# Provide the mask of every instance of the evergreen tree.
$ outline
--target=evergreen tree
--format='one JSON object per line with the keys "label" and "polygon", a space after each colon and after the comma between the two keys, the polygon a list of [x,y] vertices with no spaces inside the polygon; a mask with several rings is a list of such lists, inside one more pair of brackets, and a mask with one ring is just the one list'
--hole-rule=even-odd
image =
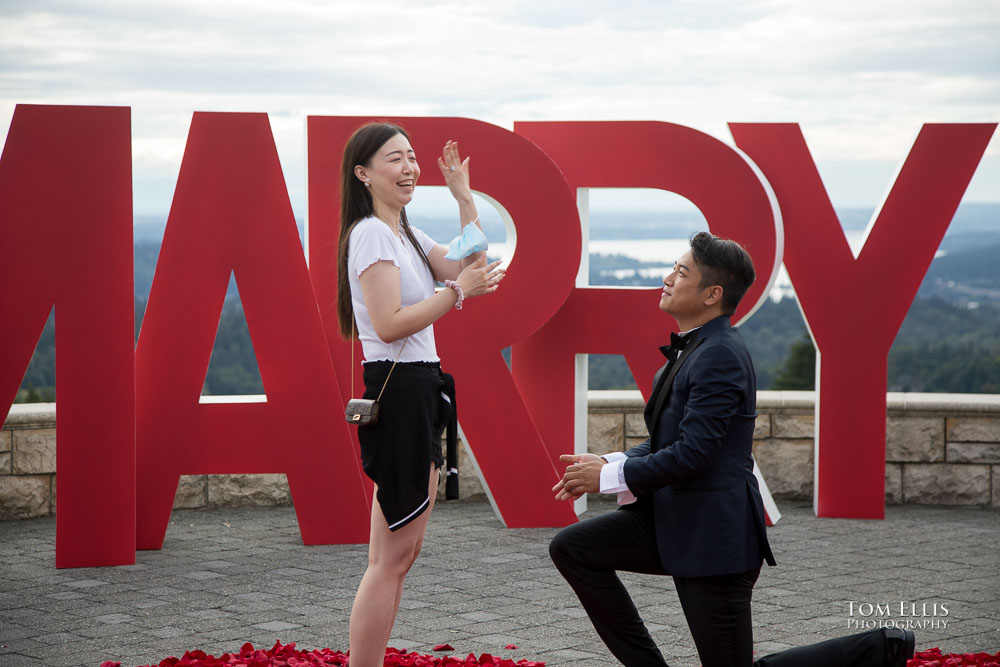
{"label": "evergreen tree", "polygon": [[787,359],[774,378],[772,388],[776,390],[815,390],[815,375],[816,351],[813,343],[808,334],[793,343],[790,347]]}

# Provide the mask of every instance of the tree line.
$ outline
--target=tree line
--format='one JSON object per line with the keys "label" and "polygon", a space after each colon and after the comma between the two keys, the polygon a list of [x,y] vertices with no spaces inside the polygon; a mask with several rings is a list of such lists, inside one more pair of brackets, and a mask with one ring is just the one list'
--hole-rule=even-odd
{"label": "tree line", "polygon": [[[950,254],[934,263],[899,332],[888,358],[888,391],[966,393],[1000,393],[1000,297],[993,299],[993,290],[1000,287],[993,268],[1000,246],[978,247]],[[754,360],[760,389],[813,389],[816,354],[795,299],[786,297],[777,302],[768,299],[741,328]],[[233,284],[223,310],[202,393],[209,395],[264,394],[264,390],[246,320]],[[54,401],[55,374],[54,315],[50,315],[28,368],[16,400],[20,402]],[[638,270],[648,266],[629,257],[593,255],[591,259],[591,285],[659,285],[660,278],[640,276]],[[590,355],[589,386],[593,389],[624,389],[637,387],[622,355]],[[140,327],[159,246],[136,246],[136,336]],[[635,275],[617,278],[611,272],[632,269]],[[855,328],[863,337],[865,322],[856,322]]]}

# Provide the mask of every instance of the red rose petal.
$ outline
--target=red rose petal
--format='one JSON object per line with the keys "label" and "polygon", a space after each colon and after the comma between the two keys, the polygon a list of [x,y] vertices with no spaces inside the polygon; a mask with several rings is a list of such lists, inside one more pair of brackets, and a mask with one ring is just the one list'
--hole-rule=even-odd
{"label": "red rose petal", "polygon": [[[218,659],[200,650],[186,651],[181,659],[171,656],[158,663],[160,667],[346,667],[348,660],[347,653],[326,648],[309,651],[296,650],[294,642],[284,645],[278,640],[270,650],[255,649],[251,643],[245,643],[238,653],[224,653]],[[501,659],[484,652],[478,658],[472,652],[463,660],[451,655],[437,657],[430,655],[423,655],[403,649],[387,647],[383,667],[545,667],[545,663],[540,661]],[[967,663],[979,667],[1000,667],[992,662]],[[121,667],[120,663],[105,660],[100,667]],[[434,650],[454,651],[453,647],[447,644],[439,644]],[[511,643],[507,648],[516,649]],[[991,656],[981,655],[992,661]],[[922,663],[919,667],[931,667]]]}
{"label": "red rose petal", "polygon": [[505,646],[505,649],[510,650],[515,650],[519,647],[513,644],[509,644]]}
{"label": "red rose petal", "polygon": [[907,667],[1000,667],[1000,651],[993,655],[984,652],[974,653],[952,654],[943,655],[938,647],[921,651],[917,651],[912,659],[907,662]]}

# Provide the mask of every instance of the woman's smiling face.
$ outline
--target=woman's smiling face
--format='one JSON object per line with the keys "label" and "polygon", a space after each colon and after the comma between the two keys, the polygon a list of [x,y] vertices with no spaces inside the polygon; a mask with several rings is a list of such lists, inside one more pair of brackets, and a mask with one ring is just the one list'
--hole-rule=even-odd
{"label": "woman's smiling face", "polygon": [[406,137],[402,134],[396,134],[388,140],[377,150],[364,170],[373,200],[393,209],[398,209],[410,203],[420,172],[415,153]]}

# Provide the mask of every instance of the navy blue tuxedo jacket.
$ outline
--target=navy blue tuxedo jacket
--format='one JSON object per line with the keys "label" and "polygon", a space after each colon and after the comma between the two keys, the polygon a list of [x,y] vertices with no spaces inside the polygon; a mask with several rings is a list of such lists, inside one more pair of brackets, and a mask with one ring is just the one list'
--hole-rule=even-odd
{"label": "navy blue tuxedo jacket", "polygon": [[644,415],[650,439],[627,451],[623,471],[627,486],[638,499],[639,507],[653,512],[659,555],[667,574],[686,578],[742,573],[760,568],[763,560],[775,565],[766,534],[763,506],[753,468],[751,452],[756,411],[756,377],[743,336],[731,326],[728,315],[714,319],[690,335],[695,336],[664,378],[664,367],[659,371]]}

